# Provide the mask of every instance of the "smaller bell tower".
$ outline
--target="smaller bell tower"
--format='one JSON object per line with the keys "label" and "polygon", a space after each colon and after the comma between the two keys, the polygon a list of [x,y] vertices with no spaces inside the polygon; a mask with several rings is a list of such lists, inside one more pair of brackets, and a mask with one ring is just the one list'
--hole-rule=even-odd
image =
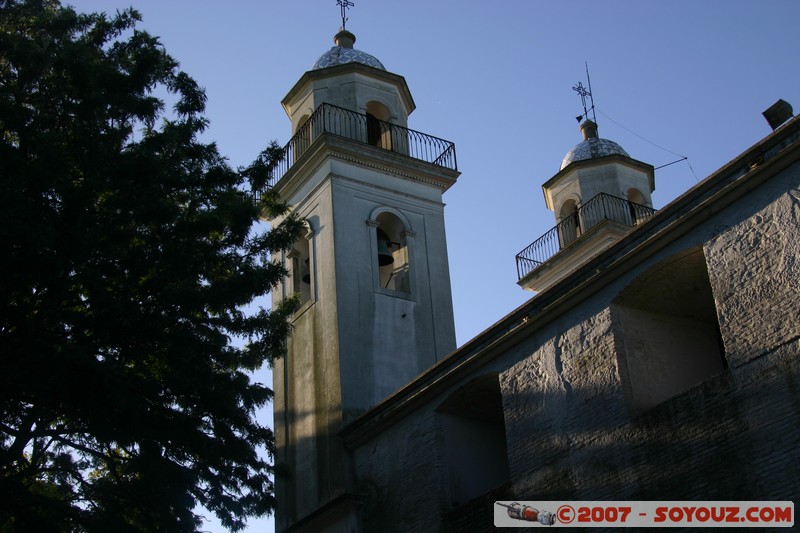
{"label": "smaller bell tower", "polygon": [[404,77],[387,71],[376,57],[354,48],[356,36],[343,28],[334,38],[334,46],[322,55],[281,101],[292,125],[293,137],[284,150],[285,160],[274,174],[271,186],[307,223],[307,232],[281,260],[290,273],[272,301],[298,293],[303,303],[295,315],[286,355],[274,367],[276,458],[277,523],[279,532],[302,520],[310,520],[309,532],[323,530],[310,516],[322,506],[335,505],[347,520],[356,520],[351,504],[355,506],[347,454],[338,435],[339,430],[456,349],[442,194],[457,181],[458,174],[453,143],[408,128],[408,116],[416,108]]}
{"label": "smaller bell tower", "polygon": [[613,141],[599,137],[597,123],[587,119],[581,123],[579,127],[583,140],[568,152],[562,162],[558,173],[542,185],[545,200],[547,208],[555,213],[557,223],[561,222],[576,212],[577,208],[601,194],[617,197],[643,206],[652,206],[651,193],[655,190],[653,166],[632,159],[620,145]]}
{"label": "smaller bell tower", "polygon": [[579,126],[583,139],[566,154],[557,173],[542,185],[546,206],[555,213],[556,226],[523,250],[516,256],[519,276],[518,285],[527,290],[541,292],[559,281],[629,233],[633,227],[645,221],[653,212],[651,194],[655,188],[653,166],[634,159],[616,142],[598,137],[598,124],[586,118]]}

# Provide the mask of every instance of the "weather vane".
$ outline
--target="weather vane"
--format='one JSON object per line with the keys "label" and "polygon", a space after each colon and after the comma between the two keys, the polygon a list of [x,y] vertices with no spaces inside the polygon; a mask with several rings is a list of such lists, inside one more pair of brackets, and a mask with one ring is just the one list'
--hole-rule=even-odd
{"label": "weather vane", "polygon": [[342,24],[342,30],[346,30],[345,26],[348,19],[346,16],[346,12],[349,7],[354,6],[354,3],[347,0],[336,0],[338,5],[339,5],[341,10]]}
{"label": "weather vane", "polygon": [[[583,118],[589,119],[588,114],[590,110],[593,115],[593,120],[596,124],[596,119],[595,108],[593,98],[591,91],[591,85],[588,67],[588,61],[586,64],[586,69],[588,88],[584,86],[581,82],[571,88],[580,95],[582,102],[584,113],[576,118],[579,123]],[[587,97],[588,97],[590,106],[587,109]]]}

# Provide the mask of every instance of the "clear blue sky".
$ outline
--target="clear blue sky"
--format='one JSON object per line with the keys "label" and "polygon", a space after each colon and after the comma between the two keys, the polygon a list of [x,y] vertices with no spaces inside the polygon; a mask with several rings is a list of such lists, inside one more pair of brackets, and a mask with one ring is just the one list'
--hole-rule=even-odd
{"label": "clear blue sky", "polygon": [[[658,166],[686,155],[698,179],[703,179],[771,131],[760,113],[781,97],[800,111],[800,69],[797,40],[800,6],[797,0],[542,1],[524,0],[354,0],[346,27],[358,36],[355,47],[378,57],[389,71],[405,76],[417,105],[408,127],[456,142],[461,178],[445,196],[448,245],[458,343],[463,344],[532,296],[516,286],[515,254],[556,224],[544,203],[540,185],[556,173],[564,154],[581,139],[574,117],[582,112],[580,99],[570,87],[585,80],[585,62],[589,62],[600,136],[620,143],[633,158]],[[290,124],[279,102],[298,79],[331,44],[341,22],[335,0],[74,0],[66,2],[83,11],[113,11],[132,5],[144,15],[140,27],[160,36],[167,49],[206,90],[211,124],[208,134],[235,166],[249,163],[270,140],[289,141]],[[698,182],[686,162],[656,171],[655,208],[662,207]],[[248,531],[273,531],[270,521],[254,521]]]}

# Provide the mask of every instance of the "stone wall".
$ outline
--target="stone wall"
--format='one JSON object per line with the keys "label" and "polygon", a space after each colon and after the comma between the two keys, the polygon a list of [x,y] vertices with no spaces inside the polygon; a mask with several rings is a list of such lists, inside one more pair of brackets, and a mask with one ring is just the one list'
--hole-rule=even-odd
{"label": "stone wall", "polygon": [[727,355],[732,366],[740,366],[800,336],[799,300],[800,296],[800,240],[797,235],[800,230],[800,190],[796,180],[793,187],[753,215],[737,223],[707,243],[705,249],[716,300],[721,330]]}
{"label": "stone wall", "polygon": [[406,418],[353,452],[356,472],[355,490],[366,500],[360,515],[365,532],[372,531],[390,533],[437,531],[441,520],[440,495],[442,491],[442,465],[438,453],[443,447],[442,433],[436,429],[437,423],[434,412],[426,410],[416,416]]}
{"label": "stone wall", "polygon": [[[800,164],[795,163],[730,201],[691,207],[704,213],[702,224],[686,223],[664,240],[670,220],[659,226],[657,251],[630,265],[617,277],[593,287],[575,306],[549,304],[546,320],[533,312],[509,341],[493,352],[487,348],[483,362],[473,362],[444,388],[434,385],[451,371],[435,369],[392,401],[413,398],[416,407],[351,451],[357,491],[366,498],[361,514],[364,531],[496,531],[491,521],[495,500],[794,500],[800,488],[800,199]],[[496,374],[502,396],[509,481],[454,509],[449,504],[445,429],[437,409],[470,380]],[[641,316],[652,318],[659,311],[680,335],[684,318],[699,321],[719,334],[721,366],[697,375],[698,384],[672,392],[673,396],[653,406],[637,407],[631,382],[659,369],[629,373],[626,350],[631,350],[631,315],[637,343],[643,337]],[[691,347],[712,350],[706,329]],[[663,358],[663,364],[690,365],[686,357]],[[677,225],[690,214],[688,208],[673,215]],[[658,356],[668,355],[669,342],[663,342]],[[675,347],[687,347],[693,340],[683,338]],[[508,324],[520,318],[512,312]]]}
{"label": "stone wall", "polygon": [[[622,390],[619,382],[610,311],[605,311],[570,328],[547,341],[530,356],[511,367],[499,376],[503,394],[510,473],[512,480],[533,475],[549,477],[555,465],[572,454],[577,453],[591,442],[593,446],[601,445],[608,426],[619,424],[626,412]],[[567,478],[557,481],[571,486],[572,481]]]}
{"label": "stone wall", "polygon": [[509,460],[514,498],[536,500],[646,500],[790,500],[796,497],[800,475],[800,312],[800,240],[800,195],[796,171],[784,174],[777,187],[792,183],[787,192],[764,191],[761,198],[751,198],[747,208],[765,204],[739,222],[725,225],[746,209],[732,210],[699,232],[713,228],[717,235],[703,246],[728,368],[694,387],[638,415],[620,404],[627,375],[619,372],[617,352],[625,349],[612,341],[618,325],[612,312],[603,311],[543,343],[539,349],[501,374],[506,416]]}

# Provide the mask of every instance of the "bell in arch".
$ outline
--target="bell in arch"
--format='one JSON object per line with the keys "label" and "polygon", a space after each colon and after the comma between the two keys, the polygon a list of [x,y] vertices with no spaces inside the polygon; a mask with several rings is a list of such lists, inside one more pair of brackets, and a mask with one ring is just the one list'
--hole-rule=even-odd
{"label": "bell in arch", "polygon": [[309,259],[308,258],[304,260],[304,264],[302,270],[302,274],[301,278],[302,282],[306,284],[310,284],[311,279],[310,276]]}
{"label": "bell in arch", "polygon": [[376,232],[377,234],[377,253],[379,266],[387,266],[394,263],[394,258],[389,248],[391,242],[387,234],[378,228]]}

